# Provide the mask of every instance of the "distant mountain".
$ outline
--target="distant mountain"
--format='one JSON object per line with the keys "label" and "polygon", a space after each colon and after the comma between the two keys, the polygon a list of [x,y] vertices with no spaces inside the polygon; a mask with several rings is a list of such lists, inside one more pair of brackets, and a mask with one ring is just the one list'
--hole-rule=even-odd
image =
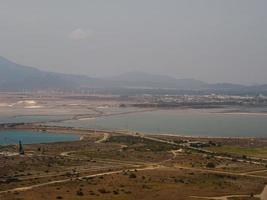
{"label": "distant mountain", "polygon": [[227,90],[225,91],[231,90],[229,91],[236,90],[242,90],[246,88],[246,86],[238,84],[224,83],[217,83],[215,84],[211,84],[207,85],[205,89],[220,90]]}
{"label": "distant mountain", "polygon": [[243,95],[248,94],[252,95],[263,94],[267,94],[267,85],[257,85],[247,86],[238,84],[224,83],[219,83],[215,84],[209,84],[204,90],[207,92],[231,94],[236,94]]}
{"label": "distant mountain", "polygon": [[108,79],[114,82],[120,83],[125,87],[146,88],[163,88],[174,89],[185,90],[183,89],[191,90],[195,90],[204,88],[207,84],[207,83],[198,80],[192,79],[177,79],[173,77],[165,75],[152,74],[137,71],[131,72],[125,73]]}
{"label": "distant mountain", "polygon": [[101,89],[101,91],[113,92],[114,91],[124,91],[128,90],[142,92],[147,92],[153,90],[152,94],[156,94],[158,90],[162,95],[166,90],[166,93],[171,92],[172,94],[190,93],[211,93],[211,92],[235,94],[255,94],[260,93],[267,94],[267,85],[259,85],[247,86],[235,84],[225,83],[210,84],[194,79],[178,79],[170,76],[145,73],[141,72],[131,72],[108,78],[93,78],[81,75],[72,75],[60,73],[47,72],[31,67],[17,64],[2,57],[0,57],[0,91],[26,91],[49,90],[76,90]]}
{"label": "distant mountain", "polygon": [[64,89],[74,89],[81,86],[83,84],[88,84],[89,80],[94,80],[84,76],[74,75],[70,75],[58,73],[47,72],[31,67],[17,64],[2,57],[0,57],[0,91],[24,91],[41,90]]}

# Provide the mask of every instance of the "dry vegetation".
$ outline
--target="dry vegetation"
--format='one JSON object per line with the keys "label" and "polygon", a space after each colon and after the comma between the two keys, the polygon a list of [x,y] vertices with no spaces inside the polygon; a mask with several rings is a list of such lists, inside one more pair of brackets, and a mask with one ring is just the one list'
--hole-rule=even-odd
{"label": "dry vegetation", "polygon": [[[95,143],[103,137],[103,133],[91,133],[84,135],[84,140],[73,142],[67,142],[48,144],[25,145],[26,156],[0,156],[0,185],[1,191],[12,190],[8,192],[0,193],[0,199],[11,200],[15,199],[20,200],[64,199],[68,200],[85,199],[103,200],[113,199],[117,200],[128,199],[144,199],[148,200],[173,199],[198,199],[191,196],[220,196],[232,194],[259,194],[267,182],[266,171],[260,171],[266,169],[265,166],[225,159],[220,159],[214,156],[184,148],[181,152],[180,146],[151,140],[146,138],[115,133],[110,133],[108,139],[100,143]],[[156,136],[162,139],[176,141],[185,140],[185,138],[176,138],[164,136]],[[1,149],[1,151],[17,151],[13,145]],[[33,188],[23,191],[15,188],[34,186]],[[212,142],[223,142],[219,139]],[[253,172],[257,170],[261,170],[253,175]],[[61,182],[52,182],[57,180]],[[37,186],[43,183],[47,184]]]}

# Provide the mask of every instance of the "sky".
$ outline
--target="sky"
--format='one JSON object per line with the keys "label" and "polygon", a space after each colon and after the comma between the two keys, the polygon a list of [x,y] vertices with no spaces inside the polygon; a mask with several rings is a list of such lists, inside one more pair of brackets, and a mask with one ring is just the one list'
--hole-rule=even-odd
{"label": "sky", "polygon": [[131,71],[141,71],[156,74],[170,75],[177,78],[193,78],[212,83],[219,82],[226,82],[248,84],[256,84],[267,83],[267,0],[111,0],[0,0],[0,55],[18,63],[36,67],[43,70],[86,75],[93,77],[101,77],[112,76]]}

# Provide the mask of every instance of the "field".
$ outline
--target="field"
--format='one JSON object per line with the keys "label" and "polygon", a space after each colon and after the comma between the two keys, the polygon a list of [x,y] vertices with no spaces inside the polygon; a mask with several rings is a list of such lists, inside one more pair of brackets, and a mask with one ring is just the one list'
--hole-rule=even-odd
{"label": "field", "polygon": [[65,199],[69,200],[80,199],[95,199],[99,200],[106,199],[113,199],[117,200],[124,199],[145,199],[149,200],[156,199],[166,199],[166,195],[170,199],[197,199],[190,196],[198,195],[201,196],[213,196],[218,194],[222,195],[235,194],[249,194],[251,193],[256,194],[261,192],[263,183],[254,178],[241,178],[233,176],[202,173],[195,173],[190,170],[163,168],[160,169],[141,171],[127,171],[110,175],[105,175],[97,177],[77,179],[63,184],[56,184],[35,189],[24,192],[18,192],[15,194],[7,194],[4,199],[12,199],[14,196],[18,199],[25,199],[29,200],[40,199]]}
{"label": "field", "polygon": [[[27,200],[42,199],[65,199],[69,200],[84,199],[150,199],[170,199],[198,199],[209,196],[246,195],[243,199],[252,196],[257,197],[262,191],[267,181],[265,163],[257,164],[235,161],[231,159],[220,158],[196,151],[187,147],[182,147],[171,142],[169,138],[164,137],[156,139],[152,137],[132,135],[120,133],[90,132],[75,130],[84,137],[82,141],[44,144],[25,145],[26,156],[0,156],[0,184],[1,188],[0,195],[1,199],[23,199]],[[16,150],[14,146],[2,147],[1,152],[12,152]]]}
{"label": "field", "polygon": [[209,150],[220,153],[226,153],[239,155],[244,156],[257,157],[267,159],[267,147],[244,147],[236,146],[222,145],[224,146],[216,147],[212,147],[206,148]]}

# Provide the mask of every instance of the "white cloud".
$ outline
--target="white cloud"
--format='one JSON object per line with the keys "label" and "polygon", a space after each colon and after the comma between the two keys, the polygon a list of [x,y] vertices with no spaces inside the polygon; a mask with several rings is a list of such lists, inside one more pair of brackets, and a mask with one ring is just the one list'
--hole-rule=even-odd
{"label": "white cloud", "polygon": [[84,30],[80,28],[79,28],[77,29],[76,29],[69,33],[68,37],[73,40],[81,40],[89,38],[91,35],[92,37],[92,31],[90,30]]}

